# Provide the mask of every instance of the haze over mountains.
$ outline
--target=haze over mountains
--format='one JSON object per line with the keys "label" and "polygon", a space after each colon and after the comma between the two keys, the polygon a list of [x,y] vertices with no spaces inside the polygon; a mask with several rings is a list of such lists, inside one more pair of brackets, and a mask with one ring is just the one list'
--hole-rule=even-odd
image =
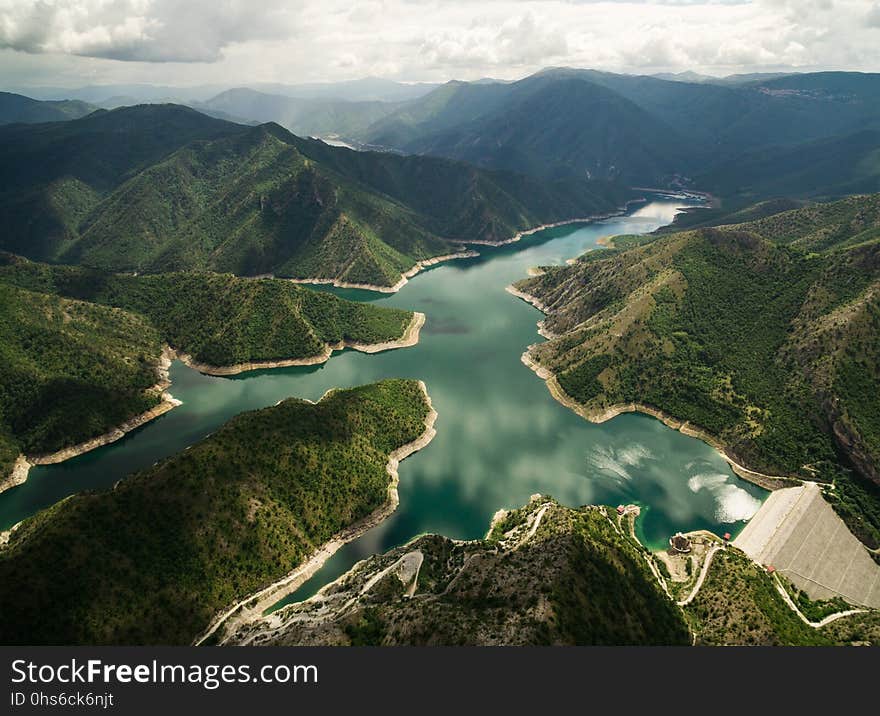
{"label": "haze over mountains", "polygon": [[[845,72],[794,74],[739,75],[721,79],[691,74],[656,76],[622,75],[598,71],[552,68],[515,82],[486,81],[411,85],[376,79],[312,85],[258,85],[230,89],[213,86],[185,88],[138,86],[89,87],[67,92],[68,97],[108,107],[139,102],[176,101],[216,117],[243,123],[276,122],[300,136],[339,137],[353,144],[409,154],[442,156],[489,168],[508,170],[551,179],[570,177],[655,186],[681,185],[756,198],[774,194],[818,196],[877,189],[877,171],[873,157],[880,129],[880,75]],[[852,159],[833,166],[833,179],[815,181],[828,170],[818,168],[840,154]],[[0,122],[39,121],[0,109]],[[59,98],[61,89],[44,89],[34,95]],[[767,162],[774,166],[774,187],[767,186]]]}

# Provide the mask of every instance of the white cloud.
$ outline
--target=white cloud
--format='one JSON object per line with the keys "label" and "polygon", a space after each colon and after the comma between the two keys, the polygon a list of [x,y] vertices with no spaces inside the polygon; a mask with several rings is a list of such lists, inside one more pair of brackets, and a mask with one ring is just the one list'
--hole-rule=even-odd
{"label": "white cloud", "polygon": [[717,73],[744,72],[787,67],[880,70],[880,3],[875,0],[647,0],[639,1],[543,0],[300,0],[296,2],[235,0],[0,0],[0,49],[0,81],[14,76],[87,75],[107,81],[133,80],[172,83],[328,80],[380,75],[412,80],[472,79],[483,76],[517,78],[548,65],[565,65],[635,72],[694,70]]}
{"label": "white cloud", "polygon": [[284,2],[263,0],[259,4],[245,0],[122,0],[0,0],[0,46],[31,53],[62,53],[119,60],[158,62],[172,61],[189,62],[211,62],[219,59],[222,50],[232,43],[286,37],[293,31],[295,14],[286,10]]}

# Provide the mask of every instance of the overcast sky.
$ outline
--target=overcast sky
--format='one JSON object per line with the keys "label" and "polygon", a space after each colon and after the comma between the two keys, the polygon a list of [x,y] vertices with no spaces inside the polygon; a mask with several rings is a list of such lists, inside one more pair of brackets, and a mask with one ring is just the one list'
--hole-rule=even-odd
{"label": "overcast sky", "polygon": [[790,68],[880,71],[880,0],[481,0],[0,0],[0,86],[32,84],[74,86],[91,83],[142,82],[179,85],[338,80],[380,76],[404,81],[520,77],[546,66],[573,66],[642,73],[690,70],[721,74]]}

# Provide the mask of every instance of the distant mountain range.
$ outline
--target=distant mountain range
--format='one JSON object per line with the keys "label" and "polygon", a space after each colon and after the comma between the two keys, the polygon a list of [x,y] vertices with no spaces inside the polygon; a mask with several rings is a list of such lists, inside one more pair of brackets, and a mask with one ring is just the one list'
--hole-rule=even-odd
{"label": "distant mountain range", "polygon": [[697,83],[583,70],[547,70],[515,83],[482,85],[453,82],[404,105],[353,137],[357,140],[409,153],[442,155],[485,166],[515,170],[546,177],[575,176],[668,186],[759,150],[805,144],[880,128],[880,75],[852,73],[822,73],[765,78],[731,84]]}
{"label": "distant mountain range", "polygon": [[15,123],[39,123],[63,121],[80,118],[94,111],[97,108],[79,100],[39,101],[21,95],[4,92],[0,92],[0,125]]}
{"label": "distant mountain range", "polygon": [[[89,85],[77,88],[47,87],[19,87],[12,90],[18,93],[42,100],[76,99],[107,108],[140,103],[173,102],[187,104],[191,102],[206,102],[217,95],[237,87],[233,85],[214,84],[183,87],[128,83],[124,84]],[[439,84],[427,83],[402,83],[380,78],[364,78],[358,80],[330,83],[306,83],[294,84],[272,83],[251,83],[246,88],[265,93],[307,99],[325,99],[351,101],[374,101],[397,102],[415,99],[437,88]]]}
{"label": "distant mountain range", "polygon": [[[276,122],[298,135],[340,138],[355,145],[402,153],[446,157],[488,168],[524,173],[543,179],[573,178],[611,181],[640,186],[690,186],[737,198],[738,205],[773,196],[837,197],[852,191],[876,191],[878,177],[871,158],[880,147],[880,75],[843,72],[796,74],[772,73],[715,78],[691,73],[655,76],[622,75],[591,70],[552,68],[515,82],[488,80],[442,84],[405,84],[372,78],[352,82],[303,85],[261,84],[237,88],[210,86],[185,89],[136,85],[89,87],[67,92],[68,97],[106,106],[173,99],[214,117],[244,123]],[[8,117],[0,105],[0,121],[38,121]],[[60,97],[57,90],[45,90],[36,96]],[[838,151],[848,159],[829,166]],[[39,112],[57,113],[58,109],[45,106]]]}
{"label": "distant mountain range", "polygon": [[267,274],[391,287],[420,261],[461,251],[461,241],[502,241],[523,229],[546,223],[613,211],[633,195],[628,191],[605,183],[571,179],[550,184],[513,173],[486,171],[446,159],[351,151],[296,137],[275,123],[250,127],[219,120],[177,105],[143,105],[96,113],[72,122],[0,127],[0,219],[4,227],[0,248],[38,260],[80,264],[113,271],[217,270],[247,275]]}

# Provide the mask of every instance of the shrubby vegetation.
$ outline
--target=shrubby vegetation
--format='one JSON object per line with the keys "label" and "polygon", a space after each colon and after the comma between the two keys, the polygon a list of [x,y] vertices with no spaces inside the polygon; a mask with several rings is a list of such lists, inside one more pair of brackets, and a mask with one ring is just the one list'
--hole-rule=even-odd
{"label": "shrubby vegetation", "polygon": [[134,415],[146,411],[158,402],[158,392],[147,390],[157,382],[156,366],[161,352],[160,335],[144,317],[127,311],[38,293],[0,282],[0,398],[0,475],[6,475],[19,453],[36,454],[52,452],[107,432]]}
{"label": "shrubby vegetation", "polygon": [[[487,540],[460,542],[430,534],[357,566],[328,590],[329,600],[319,607],[305,603],[285,613],[286,625],[258,643],[284,644],[419,645],[620,645],[624,644],[685,645],[691,641],[681,613],[655,581],[638,546],[614,528],[604,512],[596,508],[568,509],[544,497],[506,515]],[[364,592],[364,583],[408,553],[417,550],[423,555],[414,599],[401,598],[404,586],[398,577],[389,573]],[[500,543],[504,532],[523,525],[550,501],[534,537],[526,526]],[[245,627],[232,641],[249,634],[251,627]],[[321,617],[313,622],[308,617],[318,608]]]}
{"label": "shrubby vegetation", "polygon": [[126,478],[110,491],[78,494],[24,521],[0,555],[0,642],[8,644],[187,644],[204,629],[217,611],[287,573],[334,534],[385,504],[390,477],[385,469],[390,452],[422,435],[429,405],[416,381],[390,380],[363,387],[333,392],[317,404],[290,398],[277,406],[239,415],[205,440],[149,469]]}
{"label": "shrubby vegetation", "polygon": [[877,197],[791,212],[752,223],[669,236],[605,259],[594,258],[521,282],[518,286],[552,307],[545,327],[561,337],[537,348],[537,359],[555,371],[564,390],[581,403],[599,407],[622,402],[640,402],[655,406],[721,437],[735,455],[759,471],[817,477],[837,460],[832,424],[838,419],[831,407],[844,415],[867,454],[876,458],[878,399],[874,383],[880,375],[875,288],[880,280],[880,242],[853,240],[852,232],[866,233],[880,218],[875,211]]}
{"label": "shrubby vegetation", "polygon": [[[853,644],[880,645],[880,615],[875,611],[843,617],[817,630],[804,623],[778,593],[772,577],[737,549],[728,549],[716,554],[706,579],[696,598],[684,609],[687,620],[696,634],[696,645],[827,646]],[[783,581],[801,611],[810,620],[816,622],[831,614],[852,609],[851,605],[840,599],[813,602],[802,592]]]}
{"label": "shrubby vegetation", "polygon": [[13,256],[0,254],[0,280],[38,291],[53,293],[126,309],[149,318],[167,344],[190,354],[199,362],[220,366],[252,361],[302,358],[320,355],[326,344],[339,342],[378,343],[401,338],[412,319],[412,312],[347,301],[330,294],[307,289],[279,279],[242,279],[227,275],[204,273],[178,273],[142,276],[110,274],[79,267],[51,266],[29,262]]}
{"label": "shrubby vegetation", "polygon": [[694,600],[684,609],[688,620],[697,634],[697,643],[705,645],[741,645],[786,646],[830,645],[832,641],[803,622],[788,606],[777,592],[772,579],[761,567],[736,550],[730,549],[716,554],[704,584]]}
{"label": "shrubby vegetation", "polygon": [[556,373],[561,387],[576,400],[598,410],[615,403],[634,402],[648,404],[701,427],[720,439],[735,458],[759,472],[829,481],[841,477],[838,507],[862,539],[876,540],[877,515],[875,491],[844,476],[841,461],[866,477],[880,481],[880,242],[880,196],[871,196],[794,210],[738,225],[673,234],[600,258],[590,254],[572,266],[559,268],[517,284],[551,308],[545,327],[559,337],[536,348],[533,356]]}

